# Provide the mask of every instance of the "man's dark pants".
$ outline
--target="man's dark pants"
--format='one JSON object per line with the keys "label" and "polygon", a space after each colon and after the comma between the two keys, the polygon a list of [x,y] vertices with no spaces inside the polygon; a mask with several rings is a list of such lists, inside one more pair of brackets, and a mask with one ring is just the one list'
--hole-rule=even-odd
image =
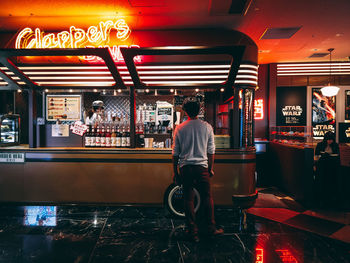
{"label": "man's dark pants", "polygon": [[197,165],[186,165],[180,168],[180,173],[182,178],[184,195],[184,205],[187,224],[190,231],[194,232],[198,231],[194,209],[194,193],[193,189],[194,187],[199,191],[201,202],[200,210],[198,214],[202,216],[207,228],[209,232],[215,230],[215,223],[214,214],[213,201],[210,188],[210,176],[207,168]]}

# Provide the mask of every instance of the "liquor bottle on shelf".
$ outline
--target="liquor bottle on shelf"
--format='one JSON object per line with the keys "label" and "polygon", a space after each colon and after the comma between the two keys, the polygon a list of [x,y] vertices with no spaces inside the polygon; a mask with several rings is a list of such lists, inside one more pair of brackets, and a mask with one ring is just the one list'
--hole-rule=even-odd
{"label": "liquor bottle on shelf", "polygon": [[100,133],[101,143],[101,147],[106,147],[106,139],[105,126],[106,125],[102,124],[102,129]]}
{"label": "liquor bottle on shelf", "polygon": [[110,148],[111,146],[111,139],[110,126],[111,125],[107,124],[105,138],[106,136],[106,147]]}
{"label": "liquor bottle on shelf", "polygon": [[116,147],[116,136],[115,127],[113,123],[111,134],[111,147],[114,148]]}
{"label": "liquor bottle on shelf", "polygon": [[125,119],[123,125],[122,123],[121,132],[121,147],[126,147],[127,145],[126,130],[126,128]]}
{"label": "liquor bottle on shelf", "polygon": [[88,128],[87,133],[86,131],[84,138],[85,136],[84,141],[84,147],[91,147],[91,127],[89,124]]}
{"label": "liquor bottle on shelf", "polygon": [[97,128],[95,134],[95,141],[96,147],[101,147],[101,137],[100,128],[99,124],[97,124]]}
{"label": "liquor bottle on shelf", "polygon": [[131,143],[130,145],[130,127],[129,122],[126,122],[125,134],[126,140],[126,147],[130,147]]}
{"label": "liquor bottle on shelf", "polygon": [[117,123],[116,134],[116,147],[119,148],[121,147],[122,143],[122,139],[120,127],[120,122]]}
{"label": "liquor bottle on shelf", "polygon": [[96,138],[95,131],[94,127],[92,127],[91,132],[91,138],[90,136],[91,140],[90,147],[96,147]]}

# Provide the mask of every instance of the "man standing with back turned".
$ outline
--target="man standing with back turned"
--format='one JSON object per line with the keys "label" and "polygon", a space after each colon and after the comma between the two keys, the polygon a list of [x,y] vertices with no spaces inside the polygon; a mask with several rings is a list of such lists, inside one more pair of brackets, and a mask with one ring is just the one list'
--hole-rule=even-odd
{"label": "man standing with back turned", "polygon": [[[173,148],[173,160],[174,180],[176,184],[183,184],[184,202],[186,221],[191,238],[196,242],[199,242],[198,231],[198,227],[195,220],[194,203],[194,195],[193,186],[200,192],[201,207],[209,236],[223,234],[223,229],[216,229],[215,223],[213,203],[210,187],[210,177],[214,176],[213,168],[215,148],[213,129],[208,123],[197,118],[200,108],[199,102],[192,98],[186,98],[183,104],[183,109],[188,116],[188,120],[178,126],[175,130]],[[177,167],[180,166],[180,174]]]}

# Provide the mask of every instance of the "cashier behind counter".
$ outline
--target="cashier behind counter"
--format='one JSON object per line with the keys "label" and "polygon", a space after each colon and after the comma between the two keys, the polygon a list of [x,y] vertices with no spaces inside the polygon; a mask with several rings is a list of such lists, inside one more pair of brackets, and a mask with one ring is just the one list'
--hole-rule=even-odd
{"label": "cashier behind counter", "polygon": [[88,111],[87,118],[86,116],[85,123],[87,125],[94,125],[94,124],[102,121],[102,117],[104,113],[104,105],[103,101],[97,100],[92,103],[92,109]]}
{"label": "cashier behind counter", "polygon": [[316,172],[315,177],[317,192],[317,198],[321,203],[321,205],[325,205],[329,206],[334,205],[338,198],[339,188],[338,182],[339,180],[339,173],[338,175],[339,167],[339,145],[335,141],[335,135],[331,132],[327,132],[324,137],[323,141],[317,144],[315,152],[315,170]]}

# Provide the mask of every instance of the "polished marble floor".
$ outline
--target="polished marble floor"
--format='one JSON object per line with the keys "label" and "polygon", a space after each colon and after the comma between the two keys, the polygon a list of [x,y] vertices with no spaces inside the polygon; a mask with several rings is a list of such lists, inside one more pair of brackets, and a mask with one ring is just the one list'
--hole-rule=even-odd
{"label": "polished marble floor", "polygon": [[232,210],[228,208],[217,208],[215,212],[218,225],[225,229],[225,236],[210,238],[203,236],[198,244],[191,242],[188,238],[184,229],[184,220],[171,217],[162,207],[143,207],[91,206],[75,205],[38,207],[34,206],[20,206],[0,205],[0,262],[179,262],[252,262],[256,263],[277,262],[350,262],[350,244],[303,230],[252,214],[248,214],[248,224],[246,230],[240,231],[237,219]]}

